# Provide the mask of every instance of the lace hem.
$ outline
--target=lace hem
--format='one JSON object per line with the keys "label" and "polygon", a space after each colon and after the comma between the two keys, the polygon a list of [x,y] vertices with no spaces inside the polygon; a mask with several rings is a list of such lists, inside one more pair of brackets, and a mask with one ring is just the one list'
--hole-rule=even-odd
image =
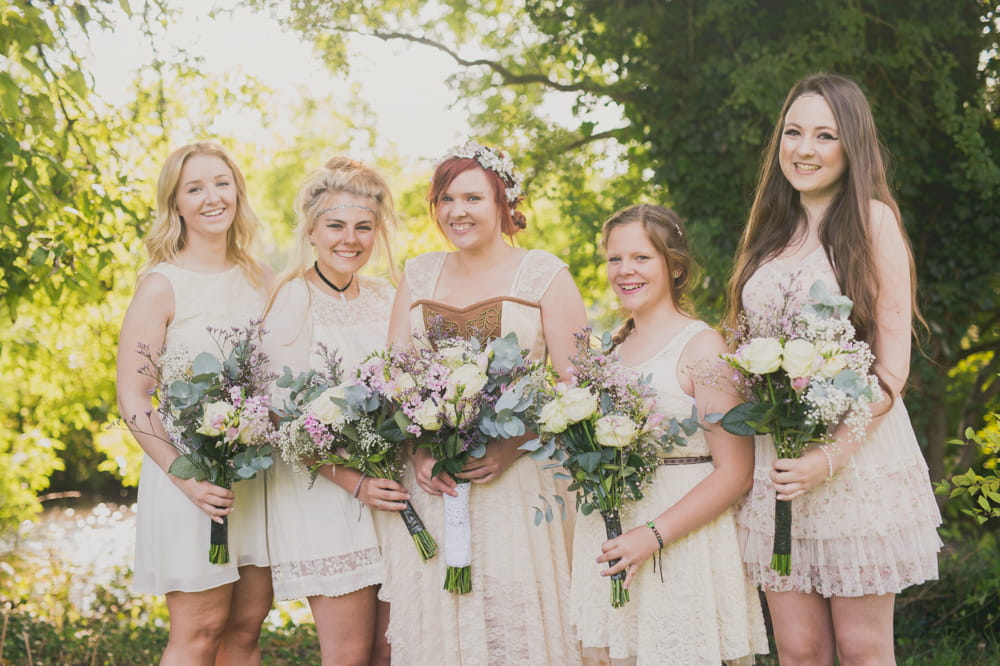
{"label": "lace hem", "polygon": [[378,565],[381,561],[378,547],[363,550],[330,557],[305,561],[278,563],[272,563],[271,567],[273,580],[277,581],[292,580],[309,577],[335,577],[344,575],[372,565]]}

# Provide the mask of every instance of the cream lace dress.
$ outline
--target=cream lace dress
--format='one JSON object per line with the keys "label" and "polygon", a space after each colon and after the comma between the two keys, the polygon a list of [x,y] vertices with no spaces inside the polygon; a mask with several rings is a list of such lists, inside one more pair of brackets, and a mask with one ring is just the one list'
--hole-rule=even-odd
{"label": "cream lace dress", "polygon": [[[471,490],[470,509],[472,536],[471,593],[460,595],[444,591],[445,563],[441,553],[424,564],[400,520],[390,522],[382,550],[387,562],[387,580],[381,595],[391,602],[390,632],[393,665],[418,666],[445,664],[452,666],[572,666],[581,660],[568,618],[569,560],[566,526],[561,520],[534,525],[535,506],[543,506],[540,494],[550,502],[557,491],[551,471],[524,455],[498,478],[487,484],[474,484]],[[526,251],[508,294],[459,310],[431,300],[447,253],[429,253],[408,261],[405,276],[412,296],[411,331],[422,333],[432,312],[442,315],[453,330],[462,334],[503,335],[515,330],[522,345],[538,360],[546,356],[539,301],[564,263],[544,251]],[[402,481],[411,494],[413,504],[432,535],[443,544],[443,503],[440,497],[426,494],[417,484],[411,467]]]}
{"label": "cream lace dress", "polygon": [[[193,504],[149,456],[144,455],[138,488],[135,563],[133,587],[135,592],[162,594],[173,591],[197,592],[239,580],[238,566],[269,566],[265,530],[265,474],[234,484],[235,505],[228,519],[229,564],[210,564],[209,559],[210,518]],[[253,286],[238,266],[220,273],[198,273],[163,262],[148,271],[164,275],[173,287],[175,315],[167,328],[164,344],[166,353],[184,353],[192,358],[202,352],[219,353],[218,347],[205,327],[225,328],[246,325],[262,313],[265,298],[264,291]]]}
{"label": "cream lace dress", "polygon": [[[640,567],[629,589],[630,601],[618,610],[610,606],[610,578],[599,575],[608,565],[594,562],[607,538],[602,517],[597,512],[577,518],[573,552],[573,572],[571,592],[572,618],[584,648],[603,648],[616,663],[634,663],[639,666],[680,665],[717,665],[721,663],[753,663],[753,653],[767,653],[768,645],[760,603],[755,587],[746,579],[740,557],[734,509],[728,509],[711,522],[661,550],[662,573],[651,557]],[[678,361],[689,340],[710,327],[700,321],[693,321],[672,338],[658,353],[635,368],[641,375],[651,375],[659,413],[681,420],[691,415],[693,400],[678,384]],[[692,464],[661,465],[644,498],[621,511],[623,532],[639,526],[671,507],[713,471],[711,460]],[[704,433],[699,431],[664,457],[675,458],[710,456]]]}
{"label": "cream lace dress", "polygon": [[[313,596],[338,596],[382,582],[383,568],[371,512],[342,488],[323,476],[318,476],[310,488],[309,472],[296,472],[279,457],[269,477],[267,532],[275,597],[284,600]],[[266,349],[274,369],[280,373],[286,365],[296,374],[322,365],[317,350],[318,342],[339,354],[346,374],[371,352],[385,346],[394,289],[384,281],[359,276],[360,296],[350,300],[341,300],[300,279],[287,283],[279,292],[265,322],[270,342]],[[274,393],[278,403],[285,398],[279,389]]]}
{"label": "cream lace dress", "polygon": [[[908,586],[937,578],[937,554],[942,544],[935,529],[941,522],[925,464],[902,399],[898,398],[881,422],[833,479],[792,502],[792,572],[784,578],[770,568],[773,537],[775,492],[769,477],[776,455],[770,436],[757,436],[754,487],[739,512],[741,548],[749,577],[766,590],[816,592],[826,597],[897,593]],[[822,280],[833,294],[841,293],[832,268],[821,246],[797,263],[769,260],[747,282],[742,295],[747,311],[758,311],[782,297],[778,284],[791,284],[803,301],[815,280]]]}

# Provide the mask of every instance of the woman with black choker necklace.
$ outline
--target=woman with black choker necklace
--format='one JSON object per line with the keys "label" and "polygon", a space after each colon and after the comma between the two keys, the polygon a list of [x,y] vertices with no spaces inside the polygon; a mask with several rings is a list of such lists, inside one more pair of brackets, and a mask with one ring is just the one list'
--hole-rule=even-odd
{"label": "woman with black choker necklace", "polygon": [[[394,289],[388,282],[358,275],[378,244],[388,253],[388,234],[395,221],[391,195],[385,182],[374,170],[347,158],[334,158],[307,178],[296,200],[298,252],[275,292],[265,316],[267,354],[277,373],[287,366],[295,373],[322,366],[318,343],[338,354],[347,373],[371,352],[385,345]],[[384,569],[374,526],[386,513],[402,509],[409,494],[395,481],[365,477],[355,470],[327,464],[311,486],[309,472],[297,471],[279,459],[272,472],[268,500],[268,532],[275,597],[284,600],[307,597],[316,623],[323,664],[389,664],[385,635],[389,605],[376,600],[377,587],[383,582]],[[284,403],[278,394],[275,405]]]}

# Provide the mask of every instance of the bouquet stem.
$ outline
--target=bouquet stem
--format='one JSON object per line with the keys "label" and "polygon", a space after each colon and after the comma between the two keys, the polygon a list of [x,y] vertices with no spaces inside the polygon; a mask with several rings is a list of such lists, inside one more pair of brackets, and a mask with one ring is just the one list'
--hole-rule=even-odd
{"label": "bouquet stem", "polygon": [[211,524],[209,558],[210,563],[215,564],[227,564],[229,560],[228,533],[228,516],[223,516],[221,523],[212,520]]}
{"label": "bouquet stem", "polygon": [[[629,592],[624,587],[625,572],[623,571],[611,575],[611,605],[614,609],[623,607],[625,603],[629,601]],[[621,522],[619,512],[616,508],[610,510],[601,512],[605,525],[608,540],[618,537],[622,534]],[[615,559],[608,563],[609,568],[617,564],[620,559]]]}
{"label": "bouquet stem", "polygon": [[779,575],[786,576],[790,574],[791,566],[791,536],[792,506],[791,501],[775,499],[775,525],[771,566]]}
{"label": "bouquet stem", "polygon": [[[400,515],[423,561],[425,562],[435,556],[437,552],[437,544],[433,537],[425,527],[421,519],[413,507],[409,500],[405,500],[406,508],[401,511]],[[471,587],[471,580],[469,584]]]}
{"label": "bouquet stem", "polygon": [[444,589],[452,593],[464,594],[471,591],[471,534],[469,508],[470,483],[464,482],[457,485],[455,489],[458,495],[454,497],[447,494],[443,495],[445,515],[444,538],[444,555],[447,567]]}

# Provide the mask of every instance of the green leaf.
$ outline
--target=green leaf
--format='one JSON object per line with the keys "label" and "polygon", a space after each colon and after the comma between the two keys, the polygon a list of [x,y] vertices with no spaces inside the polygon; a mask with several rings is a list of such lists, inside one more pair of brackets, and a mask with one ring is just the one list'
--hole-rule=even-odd
{"label": "green leaf", "polygon": [[178,478],[186,479],[193,478],[200,480],[204,480],[204,475],[201,468],[192,461],[189,454],[184,454],[177,457],[171,464],[168,470],[169,473]]}

